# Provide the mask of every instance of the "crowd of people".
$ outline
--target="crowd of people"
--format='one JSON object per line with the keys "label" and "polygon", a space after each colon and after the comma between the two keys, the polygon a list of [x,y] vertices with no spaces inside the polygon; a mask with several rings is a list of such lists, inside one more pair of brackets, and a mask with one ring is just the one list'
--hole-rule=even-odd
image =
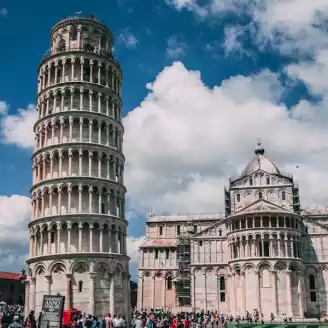
{"label": "crowd of people", "polygon": [[24,306],[18,305],[8,305],[4,302],[0,302],[0,328],[19,328],[23,327],[24,321]]}
{"label": "crowd of people", "polygon": [[[187,312],[173,313],[169,310],[152,310],[138,311],[136,310],[132,312],[132,320],[129,324],[125,317],[121,315],[106,313],[103,318],[98,318],[94,316],[79,312],[74,313],[68,322],[63,322],[63,328],[221,328],[226,327],[228,323],[264,323],[263,315],[256,310],[253,313],[247,312],[245,316],[235,316],[220,314],[216,311],[200,312]],[[43,328],[48,326],[42,325],[42,314],[36,319],[32,310],[26,318],[24,316],[24,306],[14,305],[9,305],[0,302],[0,328]],[[285,316],[283,322],[290,323],[292,319]],[[275,316],[271,312],[271,323],[275,322]]]}
{"label": "crowd of people", "polygon": [[[151,310],[149,311],[134,311],[133,315],[132,324],[133,328],[202,328],[206,327],[215,328],[221,328],[226,327],[227,323],[231,323],[233,322],[240,323],[241,321],[248,322],[260,322],[261,317],[257,311],[252,314],[248,313],[246,317],[239,317],[241,316],[234,317],[230,315],[226,316],[224,314],[220,314],[216,311],[208,312],[201,311],[196,313],[183,312],[175,314],[167,310],[161,310],[155,311]],[[262,322],[263,320],[263,314],[262,316]]]}

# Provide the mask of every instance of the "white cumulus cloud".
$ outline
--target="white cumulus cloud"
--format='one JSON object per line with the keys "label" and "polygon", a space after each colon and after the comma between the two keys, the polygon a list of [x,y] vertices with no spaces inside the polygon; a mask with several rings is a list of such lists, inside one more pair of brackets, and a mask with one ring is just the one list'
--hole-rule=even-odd
{"label": "white cumulus cloud", "polygon": [[266,148],[268,157],[275,161],[281,169],[295,174],[300,181],[303,205],[328,204],[328,186],[315,181],[328,181],[328,173],[325,166],[328,160],[328,132],[326,128],[327,118],[323,111],[317,111],[315,119],[301,118],[299,113],[306,109],[309,113],[315,111],[317,106],[303,101],[290,110],[278,101],[284,89],[276,75],[266,70],[255,76],[239,76],[233,77],[210,89],[201,80],[200,72],[187,70],[181,62],[175,62],[172,66],[166,67],[148,87],[149,93],[140,106],[130,112],[124,120],[125,132],[125,153],[127,158],[126,175],[126,182],[130,198],[145,208],[152,206],[156,211],[199,212],[214,212],[223,211],[223,188],[228,182],[229,177],[238,173],[252,157],[255,145],[260,140]]}
{"label": "white cumulus cloud", "polygon": [[130,263],[131,264],[139,263],[138,262],[138,251],[140,246],[145,239],[145,237],[144,236],[138,237],[128,236],[126,241],[127,243],[127,253],[130,258],[131,258]]}
{"label": "white cumulus cloud", "polygon": [[28,230],[27,226],[30,221],[31,209],[31,203],[29,197],[18,195],[12,195],[10,196],[0,196],[0,227],[1,225],[0,234],[0,266],[3,270],[14,271],[18,271],[25,267],[25,263],[28,252],[29,237],[28,236]]}
{"label": "white cumulus cloud", "polygon": [[[197,17],[203,20],[212,19],[217,19],[222,20],[222,15],[227,14],[234,14],[241,17],[248,15],[252,21],[241,29],[253,36],[253,43],[265,48],[268,43],[275,48],[286,54],[305,53],[312,53],[319,44],[322,46],[328,46],[328,41],[325,24],[328,17],[328,2],[325,0],[272,0],[268,1],[258,0],[210,0],[206,1],[200,0],[166,0],[167,3],[179,11],[185,10],[193,12]],[[227,34],[225,42],[231,52],[232,46],[231,42],[231,34]],[[240,43],[236,37],[236,49],[240,48]]]}
{"label": "white cumulus cloud", "polygon": [[2,114],[2,117],[0,117],[0,124],[1,128],[2,142],[8,144],[14,144],[20,147],[25,148],[33,148],[35,145],[34,135],[33,130],[33,126],[37,119],[37,113],[34,105],[28,105],[27,109],[18,109],[17,112],[13,114],[9,114],[7,110],[8,106],[5,102],[0,102],[0,114]]}

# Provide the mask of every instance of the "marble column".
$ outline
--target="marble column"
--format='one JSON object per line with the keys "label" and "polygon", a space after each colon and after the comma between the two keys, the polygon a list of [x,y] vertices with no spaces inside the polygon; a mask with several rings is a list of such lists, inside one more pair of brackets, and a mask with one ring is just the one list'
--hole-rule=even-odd
{"label": "marble column", "polygon": [[241,308],[243,315],[246,315],[246,294],[245,277],[245,272],[242,272],[240,275],[241,280],[242,296],[241,304]]}
{"label": "marble column", "polygon": [[131,301],[129,293],[128,282],[129,284],[129,275],[125,273],[123,273],[122,276],[123,290],[125,295],[124,310],[126,317],[128,317],[129,311],[129,304]]}
{"label": "marble column", "polygon": [[111,316],[113,317],[115,313],[115,288],[114,273],[112,273],[110,277],[110,309]]}
{"label": "marble column", "polygon": [[271,272],[272,278],[272,301],[273,307],[272,311],[274,315],[277,315],[277,277],[276,279],[277,272],[276,270],[272,270]]}
{"label": "marble column", "polygon": [[235,279],[235,273],[232,273],[231,278],[232,286],[231,284],[232,288],[230,289],[231,301],[232,301],[231,304],[231,306],[232,304],[231,309],[234,316],[236,312],[236,296]]}
{"label": "marble column", "polygon": [[256,294],[257,308],[260,314],[261,312],[261,302],[260,285],[260,272],[257,270],[255,270],[254,273],[256,276],[256,281],[255,286]]}
{"label": "marble column", "polygon": [[51,275],[47,275],[45,276],[46,280],[46,282],[47,288],[46,286],[47,294],[47,295],[51,295],[51,284],[52,280],[50,279],[52,279]]}
{"label": "marble column", "polygon": [[71,303],[71,275],[67,275],[66,292],[66,308],[67,310],[72,308]]}
{"label": "marble column", "polygon": [[25,282],[25,306],[24,310],[25,310],[24,314],[25,318],[27,317],[30,311],[29,309],[30,303],[30,282],[31,281],[27,280]]}
{"label": "marble column", "polygon": [[304,273],[300,271],[298,273],[298,289],[299,299],[300,317],[303,318],[304,316],[304,311],[305,313],[304,304],[304,299],[305,301],[304,294]]}
{"label": "marble column", "polygon": [[90,310],[89,308],[90,314],[94,315],[95,313],[95,280],[97,276],[97,273],[92,272],[91,274],[90,272],[90,287],[89,296],[90,304],[89,302]]}
{"label": "marble column", "polygon": [[286,300],[287,308],[286,313],[288,317],[292,317],[292,306],[291,289],[291,278],[292,272],[291,270],[287,270],[286,273]]}
{"label": "marble column", "polygon": [[30,306],[29,310],[31,311],[33,310],[34,312],[35,308],[35,296],[36,278],[34,277],[32,277],[30,281]]}
{"label": "marble column", "polygon": [[[130,283],[131,277],[128,273],[127,280],[127,288],[128,302],[127,311],[128,309],[127,317],[129,324],[132,320],[131,305],[131,287]],[[164,302],[163,307],[165,303],[165,299]],[[165,296],[165,292],[164,290],[164,294]]]}
{"label": "marble column", "polygon": [[139,309],[143,309],[143,298],[144,292],[143,294],[144,290],[143,281],[143,276],[139,276],[138,283],[139,281],[138,288],[138,292],[137,296],[138,300],[138,307]]}
{"label": "marble column", "polygon": [[152,309],[156,308],[155,307],[155,276],[151,279],[153,279],[152,290]]}

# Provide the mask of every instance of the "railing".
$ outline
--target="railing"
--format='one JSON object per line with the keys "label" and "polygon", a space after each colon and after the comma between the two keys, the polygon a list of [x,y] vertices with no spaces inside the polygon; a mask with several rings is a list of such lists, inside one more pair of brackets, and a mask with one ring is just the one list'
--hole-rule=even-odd
{"label": "railing", "polygon": [[90,13],[92,14],[87,15],[81,12],[78,12],[71,16],[68,16],[64,17],[58,21],[55,25],[60,24],[60,23],[65,21],[68,20],[82,19],[86,19],[95,21],[104,25],[106,25],[103,21],[95,17],[94,14]]}
{"label": "railing", "polygon": [[52,53],[51,49],[48,49],[44,55],[42,59],[42,61],[54,55],[58,54],[65,53],[73,51],[80,51],[87,52],[100,55],[105,56],[112,60],[116,65],[120,65],[117,59],[114,58],[111,52],[103,50],[100,50],[96,48],[94,49],[90,49],[86,47],[80,46],[82,45],[78,45],[76,46],[64,47],[58,50],[58,49]]}

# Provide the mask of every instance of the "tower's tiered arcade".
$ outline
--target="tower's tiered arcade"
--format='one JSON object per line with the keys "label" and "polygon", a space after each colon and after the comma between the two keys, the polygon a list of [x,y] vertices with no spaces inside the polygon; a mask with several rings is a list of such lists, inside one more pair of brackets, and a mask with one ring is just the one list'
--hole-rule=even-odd
{"label": "tower's tiered arcade", "polygon": [[122,152],[123,128],[121,121],[121,85],[122,73],[119,63],[112,57],[113,35],[107,27],[93,18],[72,17],[58,22],[51,31],[51,48],[42,61],[38,70],[38,90],[37,101],[38,119],[34,126],[36,148],[32,158],[33,168],[33,185],[31,189],[32,207],[32,220],[29,225],[30,237],[30,254],[27,262],[29,267],[26,294],[26,311],[34,310],[38,313],[41,309],[44,294],[55,295],[59,293],[66,296],[66,308],[78,308],[82,311],[100,316],[107,312],[129,315],[129,278],[128,257],[126,251],[127,222],[125,218],[125,188],[123,183],[124,157]]}

